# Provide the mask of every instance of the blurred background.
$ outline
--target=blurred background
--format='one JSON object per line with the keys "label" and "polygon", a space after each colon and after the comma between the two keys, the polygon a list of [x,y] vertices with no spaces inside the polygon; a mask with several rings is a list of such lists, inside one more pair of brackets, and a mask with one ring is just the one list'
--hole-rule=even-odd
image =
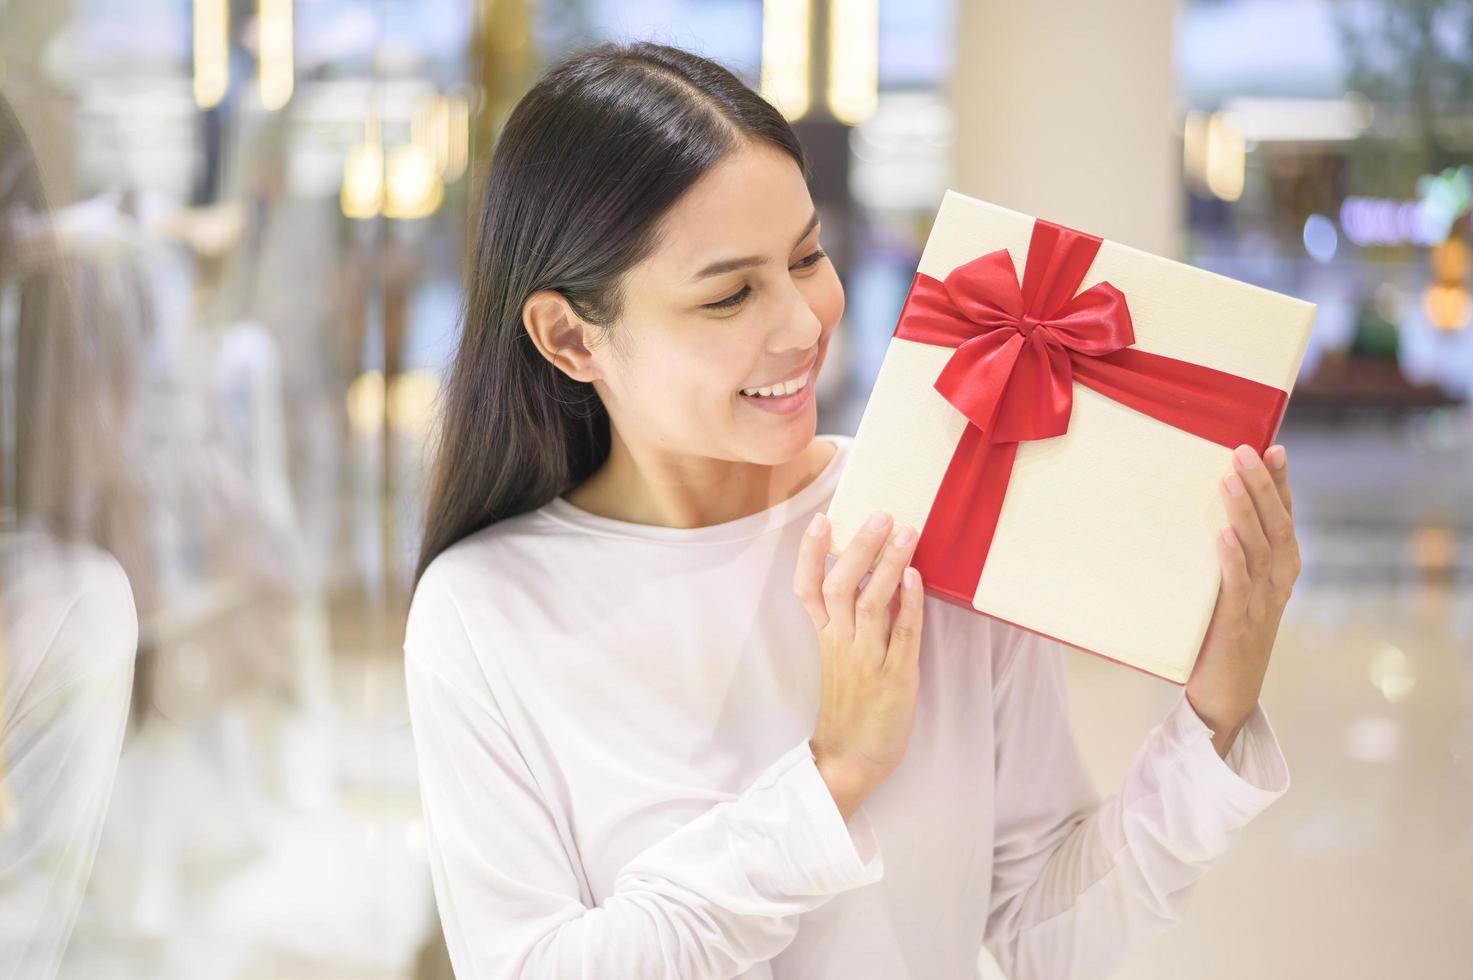
{"label": "blurred background", "polygon": [[[29,141],[53,215],[45,241],[83,315],[75,333],[41,340],[42,375],[15,376],[18,323],[37,263],[9,267],[0,285],[0,474],[8,507],[24,481],[25,401],[92,468],[44,475],[48,505],[84,510],[91,537],[126,569],[140,621],[130,711],[111,801],[59,975],[68,978],[448,978],[427,871],[399,649],[426,471],[425,441],[441,373],[454,346],[470,220],[500,123],[544,65],[600,38],[649,38],[690,48],[729,66],[793,119],[814,162],[813,193],[847,297],[845,319],[819,382],[819,432],[854,432],[942,194],[949,188],[1315,302],[1319,313],[1283,427],[1304,564],[1262,699],[1290,763],[1293,786],[1199,885],[1187,922],[1132,954],[1119,978],[1467,976],[1473,945],[1473,365],[1473,0],[1152,0],[1115,4],[988,0],[0,0],[0,89]],[[1178,688],[1081,654],[1069,660],[1077,733],[1107,794]]]}

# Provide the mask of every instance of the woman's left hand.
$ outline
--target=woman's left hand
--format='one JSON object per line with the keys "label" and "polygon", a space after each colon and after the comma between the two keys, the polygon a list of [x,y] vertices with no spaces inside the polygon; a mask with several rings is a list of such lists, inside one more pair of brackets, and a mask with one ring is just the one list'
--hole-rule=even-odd
{"label": "woman's left hand", "polygon": [[1214,749],[1224,758],[1257,703],[1283,611],[1300,570],[1300,555],[1293,525],[1285,447],[1271,445],[1262,460],[1251,446],[1241,444],[1234,452],[1233,469],[1221,481],[1220,488],[1231,523],[1218,534],[1216,545],[1222,569],[1221,589],[1200,651],[1185,688],[1187,700],[1213,734]]}

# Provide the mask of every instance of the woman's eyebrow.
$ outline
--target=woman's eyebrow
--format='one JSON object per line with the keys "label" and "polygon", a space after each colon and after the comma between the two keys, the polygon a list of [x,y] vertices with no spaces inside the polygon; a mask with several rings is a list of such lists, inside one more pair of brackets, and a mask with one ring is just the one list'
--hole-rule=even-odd
{"label": "woman's eyebrow", "polygon": [[[768,262],[765,256],[747,256],[716,261],[706,266],[690,278],[691,282],[754,265],[760,265]],[[816,207],[814,212],[803,229],[793,242],[793,249],[802,242],[820,221]]]}

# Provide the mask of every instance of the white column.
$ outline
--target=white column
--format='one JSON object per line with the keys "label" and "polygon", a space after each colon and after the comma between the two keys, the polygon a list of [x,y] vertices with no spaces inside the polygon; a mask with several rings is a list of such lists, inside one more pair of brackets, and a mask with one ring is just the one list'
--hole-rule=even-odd
{"label": "white column", "polygon": [[1176,258],[1181,201],[1180,142],[1172,120],[1174,0],[1127,0],[1105,3],[1062,0],[957,0],[955,68],[950,84],[956,124],[952,186],[960,192],[1152,252]]}

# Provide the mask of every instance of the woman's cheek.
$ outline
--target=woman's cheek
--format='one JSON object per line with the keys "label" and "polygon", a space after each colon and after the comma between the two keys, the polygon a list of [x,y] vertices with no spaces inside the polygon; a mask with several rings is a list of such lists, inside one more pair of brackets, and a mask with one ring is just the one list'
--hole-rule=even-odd
{"label": "woman's cheek", "polygon": [[842,316],[845,305],[844,291],[837,273],[830,268],[824,287],[820,291],[815,304],[815,313],[820,320],[826,335],[837,325]]}

